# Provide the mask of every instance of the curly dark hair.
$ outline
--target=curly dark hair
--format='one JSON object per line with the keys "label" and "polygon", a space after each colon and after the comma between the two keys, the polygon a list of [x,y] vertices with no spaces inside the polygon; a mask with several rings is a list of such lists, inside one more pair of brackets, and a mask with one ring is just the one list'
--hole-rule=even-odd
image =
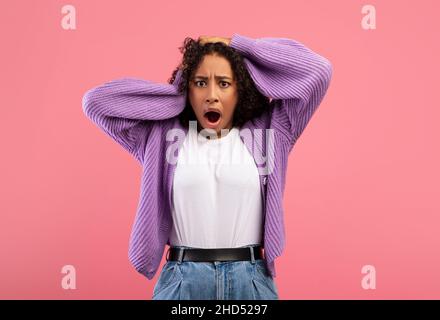
{"label": "curly dark hair", "polygon": [[[269,105],[269,98],[260,93],[256,87],[244,63],[242,55],[238,51],[222,42],[200,44],[200,41],[187,37],[184,41],[183,46],[178,48],[183,55],[182,61],[174,71],[168,81],[171,85],[174,81],[179,69],[182,69],[182,80],[179,85],[178,89],[180,93],[187,92],[190,80],[205,55],[210,54],[217,54],[227,59],[231,65],[232,71],[237,84],[238,98],[236,107],[233,116],[232,126],[240,127],[247,121],[261,115]],[[179,115],[179,120],[182,125],[188,127],[190,120],[197,120],[187,95],[185,108]]]}

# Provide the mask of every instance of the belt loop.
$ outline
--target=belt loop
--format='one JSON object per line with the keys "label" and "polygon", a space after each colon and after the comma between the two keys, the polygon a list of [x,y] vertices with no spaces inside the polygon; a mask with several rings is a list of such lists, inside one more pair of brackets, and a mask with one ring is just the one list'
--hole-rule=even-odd
{"label": "belt loop", "polygon": [[251,247],[253,246],[249,247],[251,256],[251,260],[252,264],[255,264],[255,260],[253,247]]}
{"label": "belt loop", "polygon": [[182,248],[179,248],[178,261],[177,263],[180,264],[182,263],[184,250],[186,249]]}
{"label": "belt loop", "polygon": [[167,253],[166,256],[166,260],[168,263],[169,259],[169,255],[171,247],[172,246],[168,247]]}

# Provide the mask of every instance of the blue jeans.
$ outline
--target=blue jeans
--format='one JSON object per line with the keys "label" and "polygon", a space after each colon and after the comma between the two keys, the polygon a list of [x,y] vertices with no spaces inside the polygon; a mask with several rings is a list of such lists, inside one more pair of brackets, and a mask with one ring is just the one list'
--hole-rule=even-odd
{"label": "blue jeans", "polygon": [[[162,268],[157,282],[153,291],[153,300],[278,300],[278,291],[275,283],[272,277],[268,272],[264,259],[255,259],[252,261],[225,261],[203,262],[181,261],[167,261]],[[184,246],[172,246],[174,247],[189,248]]]}

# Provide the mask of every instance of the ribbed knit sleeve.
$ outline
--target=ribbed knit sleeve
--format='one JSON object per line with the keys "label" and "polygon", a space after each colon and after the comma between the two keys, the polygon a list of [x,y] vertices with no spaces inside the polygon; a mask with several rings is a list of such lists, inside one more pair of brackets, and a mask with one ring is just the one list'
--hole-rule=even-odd
{"label": "ribbed knit sleeve", "polygon": [[181,71],[179,70],[173,84],[156,83],[151,81],[133,78],[124,78],[110,81],[89,90],[84,94],[82,101],[83,110],[87,117],[91,119],[96,125],[138,159],[142,164],[143,154],[143,150],[139,149],[139,143],[141,139],[146,139],[151,127],[151,121],[166,119],[174,117],[182,111],[185,105],[186,96],[178,93],[178,85],[181,80]]}
{"label": "ribbed knit sleeve", "polygon": [[301,134],[326,93],[332,74],[332,65],[328,60],[297,41],[285,38],[266,38],[254,39],[235,33],[231,39],[230,46],[240,52],[244,58],[248,70],[258,90],[264,95],[274,100],[270,103],[275,105],[273,117],[276,127],[292,146]]}

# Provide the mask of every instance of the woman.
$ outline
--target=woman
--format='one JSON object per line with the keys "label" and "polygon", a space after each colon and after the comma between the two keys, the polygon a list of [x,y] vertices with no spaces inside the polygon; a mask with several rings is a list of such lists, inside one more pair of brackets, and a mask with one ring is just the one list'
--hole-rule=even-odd
{"label": "woman", "polygon": [[153,293],[153,299],[278,299],[278,291],[274,282],[276,257],[280,256],[284,247],[284,228],[282,202],[288,155],[326,93],[332,75],[332,67],[329,61],[295,40],[276,38],[252,39],[235,33],[232,38],[202,36],[196,41],[187,37],[182,48],[183,60],[166,85],[145,80],[128,78],[111,81],[88,91],[83,98],[83,108],[86,115],[110,136],[132,154],[142,165],[143,169],[140,200],[130,242],[129,258],[135,268],[150,280],[157,272],[166,244],[170,246]]}

